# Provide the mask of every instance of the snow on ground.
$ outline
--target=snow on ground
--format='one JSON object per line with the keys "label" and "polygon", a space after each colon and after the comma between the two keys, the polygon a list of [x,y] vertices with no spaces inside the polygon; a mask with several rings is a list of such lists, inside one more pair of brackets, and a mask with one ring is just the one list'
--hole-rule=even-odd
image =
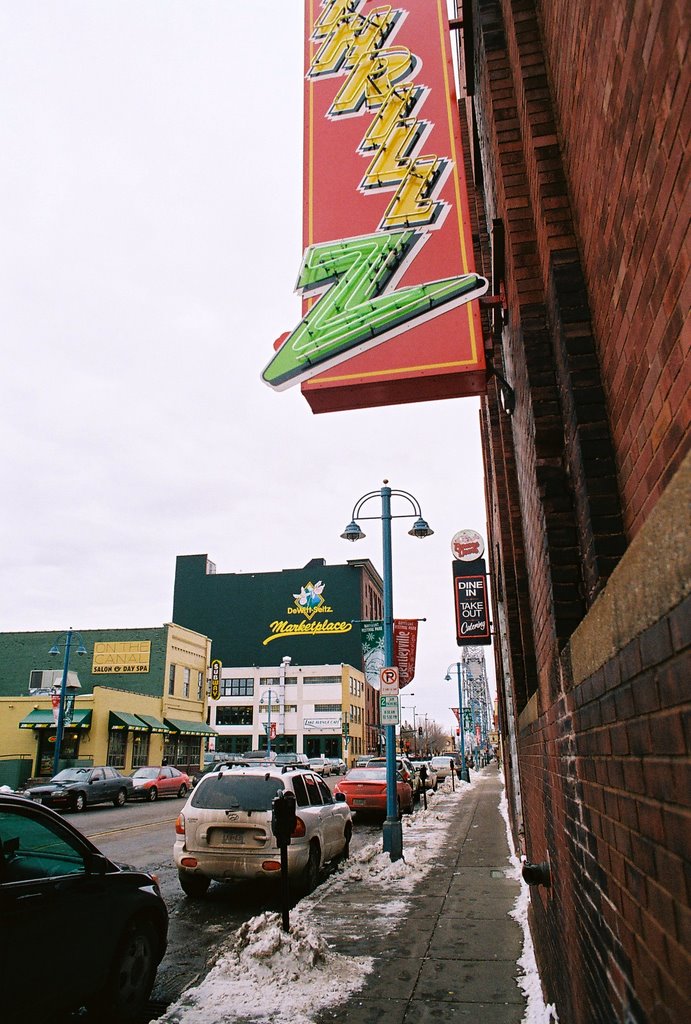
{"label": "snow on ground", "polygon": [[[287,1020],[294,1024],[312,1024],[316,1011],[343,1002],[345,994],[358,992],[374,964],[373,958],[345,956],[335,953],[311,925],[313,907],[353,881],[366,880],[375,901],[378,888],[383,896],[370,920],[370,926],[387,933],[408,909],[406,895],[433,868],[436,858],[448,839],[449,819],[446,810],[476,785],[477,777],[469,783],[445,781],[428,804],[428,809],[403,819],[403,859],[392,863],[388,854],[382,852],[380,839],[359,849],[356,856],[290,912],[290,933],[282,932],[280,915],[266,912],[247,921],[221,949],[211,970],[199,985],[190,989],[158,1020],[158,1024],[280,1024]],[[554,1006],[545,1006],[528,923],[529,888],[522,879],[520,861],[511,854],[509,877],[515,877],[522,887],[512,913],[524,933],[523,951],[518,963],[518,983],[528,1002],[522,1024],[559,1024]],[[513,848],[504,791],[499,806],[506,825],[509,850]]]}
{"label": "snow on ground", "polygon": [[[553,1021],[557,1024],[559,1020],[555,1007],[551,1004],[545,1005],[543,997],[542,988],[535,958],[533,942],[528,923],[528,909],[530,901],[530,889],[523,879],[521,871],[522,865],[514,852],[508,856],[513,869],[508,873],[518,881],[521,888],[511,915],[521,927],[523,932],[523,950],[517,964],[521,972],[517,977],[517,982],[527,1000],[526,1012],[523,1018],[522,1024],[549,1024]],[[509,823],[508,808],[505,789],[503,788],[499,808],[505,823],[509,850],[513,851],[513,841]]]}

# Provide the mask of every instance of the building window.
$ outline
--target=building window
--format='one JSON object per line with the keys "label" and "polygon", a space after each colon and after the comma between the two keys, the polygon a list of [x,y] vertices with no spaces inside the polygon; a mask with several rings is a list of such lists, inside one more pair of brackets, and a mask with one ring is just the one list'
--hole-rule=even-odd
{"label": "building window", "polygon": [[341,685],[341,676],[336,676],[322,677],[316,676],[314,677],[308,676],[303,679],[303,684],[326,685]]}
{"label": "building window", "polygon": [[185,667],[183,670],[183,697],[189,698],[190,694],[190,677],[191,673],[189,668]]}
{"label": "building window", "polygon": [[203,674],[200,670],[198,673],[197,686],[197,700],[200,701],[203,699]]}
{"label": "building window", "polygon": [[245,697],[254,695],[254,678],[224,678],[221,682],[221,696],[243,696]]}
{"label": "building window", "polygon": [[169,667],[168,694],[170,695],[174,695],[175,689],[175,665],[171,664]]}
{"label": "building window", "polygon": [[147,765],[149,760],[150,733],[135,733],[133,743],[132,767],[135,768]]}
{"label": "building window", "polygon": [[216,706],[216,719],[215,724],[218,726],[247,726],[253,724],[253,708],[250,706]]}
{"label": "building window", "polygon": [[125,768],[125,757],[127,738],[127,730],[123,729],[114,730],[109,733],[109,739],[106,763],[110,766],[120,769]]}
{"label": "building window", "polygon": [[334,704],[315,704],[314,709],[315,713],[320,712],[341,712],[342,708],[341,704],[332,703]]}

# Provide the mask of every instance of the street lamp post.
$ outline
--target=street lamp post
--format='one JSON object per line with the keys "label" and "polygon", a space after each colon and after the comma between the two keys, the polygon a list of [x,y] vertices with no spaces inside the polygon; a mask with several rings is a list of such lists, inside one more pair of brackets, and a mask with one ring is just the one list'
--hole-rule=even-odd
{"label": "street lamp post", "polygon": [[68,632],[57,637],[49,651],[49,655],[60,655],[60,645],[64,643],[64,656],[62,677],[61,682],[54,756],[53,775],[57,774],[59,770],[59,764],[64,728],[66,694],[70,655],[73,637],[78,637],[76,653],[81,656],[86,655],[87,651],[81,635],[70,627]]}
{"label": "street lamp post", "polygon": [[[388,480],[384,480],[380,490],[370,492],[360,497],[354,506],[351,521],[341,536],[344,540],[355,541],[365,537],[358,524],[357,519],[381,519],[382,525],[383,575],[384,641],[384,667],[393,667],[393,608],[392,587],[391,518],[417,518],[408,534],[420,538],[428,537],[434,532],[422,517],[419,502],[408,492],[388,487]],[[395,724],[387,724],[385,728],[386,746],[386,819],[383,825],[383,851],[389,853],[392,861],[402,858],[402,828],[397,811],[396,770],[396,747]],[[393,516],[391,510],[391,496],[402,497],[414,511]],[[360,512],[367,502],[378,497],[381,502],[381,515],[363,516]]]}
{"label": "street lamp post", "polygon": [[259,701],[260,707],[266,697],[268,701],[267,707],[268,709],[267,728],[267,753],[270,758],[271,752],[271,707],[272,701],[275,695],[273,690],[269,689],[262,694]]}
{"label": "street lamp post", "polygon": [[[457,671],[459,708],[460,743],[461,769],[461,779],[466,782],[470,781],[468,771],[465,760],[465,738],[464,713],[462,683],[462,675],[461,677],[462,666],[460,662],[456,662],[455,667]],[[454,666],[453,664],[448,667],[445,678],[449,682],[451,678],[450,672]]]}

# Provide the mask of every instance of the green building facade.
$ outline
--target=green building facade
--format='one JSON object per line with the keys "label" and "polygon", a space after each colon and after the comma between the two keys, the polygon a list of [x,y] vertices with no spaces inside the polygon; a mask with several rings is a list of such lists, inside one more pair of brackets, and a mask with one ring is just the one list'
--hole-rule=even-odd
{"label": "green building facade", "polygon": [[293,664],[311,665],[344,663],[363,668],[359,621],[382,618],[382,579],[368,559],[328,566],[323,558],[314,558],[303,567],[263,573],[236,573],[218,574],[206,555],[187,555],[176,558],[173,617],[176,622],[212,638],[213,656],[225,666],[278,666],[285,655],[290,656]]}

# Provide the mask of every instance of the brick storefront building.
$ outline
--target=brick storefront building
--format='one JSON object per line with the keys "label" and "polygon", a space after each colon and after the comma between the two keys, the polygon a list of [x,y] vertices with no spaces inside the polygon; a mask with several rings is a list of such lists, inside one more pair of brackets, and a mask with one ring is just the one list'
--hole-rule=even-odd
{"label": "brick storefront building", "polygon": [[688,305],[688,5],[679,0],[587,0],[581,4],[552,0],[465,0],[457,5],[462,121],[475,210],[478,266],[506,296],[506,310],[488,309],[491,358],[497,371],[482,409],[500,714],[514,835],[530,862],[550,862],[551,887],[532,887],[531,921],[540,973],[562,1024],[669,1022],[690,1019],[691,935],[689,856],[691,843],[689,606]]}

